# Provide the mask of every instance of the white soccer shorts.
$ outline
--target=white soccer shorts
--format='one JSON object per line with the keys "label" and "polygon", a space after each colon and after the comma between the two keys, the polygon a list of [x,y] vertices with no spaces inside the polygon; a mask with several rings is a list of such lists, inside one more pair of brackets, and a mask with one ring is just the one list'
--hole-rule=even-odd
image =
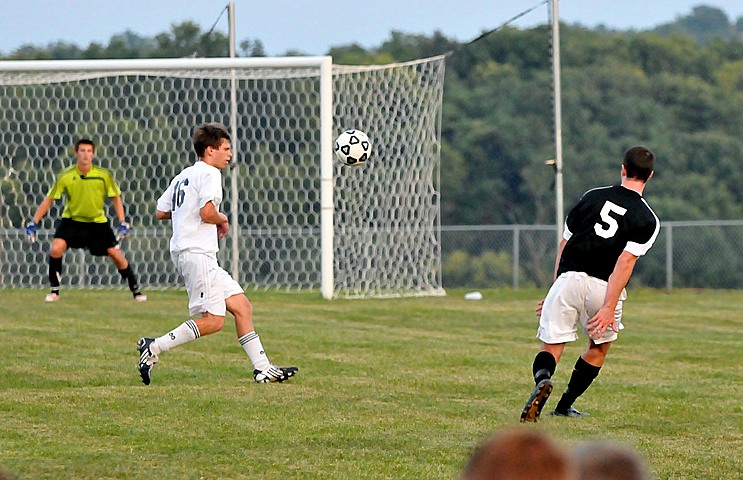
{"label": "white soccer shorts", "polygon": [[[542,309],[537,336],[543,342],[549,344],[567,343],[578,340],[577,329],[581,327],[584,334],[588,335],[586,329],[587,321],[597,313],[604,301],[607,287],[607,282],[580,272],[565,272],[559,276],[550,289],[545,299]],[[627,291],[623,289],[614,314],[619,331],[625,327],[621,324],[622,315],[622,306],[627,297]],[[594,343],[600,344],[616,340],[618,333],[608,328],[600,338],[594,339]]]}
{"label": "white soccer shorts", "polygon": [[184,251],[172,253],[172,259],[179,273],[183,276],[189,299],[189,314],[191,318],[196,318],[206,312],[220,316],[226,316],[226,299],[234,295],[244,293],[242,287],[223,269],[219,265],[215,254],[192,253]]}

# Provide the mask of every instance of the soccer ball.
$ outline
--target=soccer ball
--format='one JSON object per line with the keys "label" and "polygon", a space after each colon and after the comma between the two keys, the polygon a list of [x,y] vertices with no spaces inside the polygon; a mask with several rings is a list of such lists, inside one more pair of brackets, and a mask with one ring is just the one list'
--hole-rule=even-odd
{"label": "soccer ball", "polygon": [[339,135],[335,142],[334,150],[339,161],[345,165],[350,166],[357,166],[366,162],[370,156],[371,150],[371,144],[368,137],[364,132],[355,129],[351,129],[345,131]]}

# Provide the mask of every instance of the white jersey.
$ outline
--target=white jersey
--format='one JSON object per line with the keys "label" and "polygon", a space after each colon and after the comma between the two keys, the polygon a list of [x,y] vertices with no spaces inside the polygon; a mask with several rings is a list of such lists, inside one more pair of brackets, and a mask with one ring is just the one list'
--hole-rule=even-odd
{"label": "white jersey", "polygon": [[222,198],[221,170],[202,161],[197,161],[194,165],[186,168],[173,179],[168,187],[157,201],[157,210],[165,212],[171,212],[173,233],[170,244],[170,252],[215,253],[219,250],[218,243],[217,228],[215,224],[203,222],[199,213],[201,208],[209,202],[213,203],[218,211]]}

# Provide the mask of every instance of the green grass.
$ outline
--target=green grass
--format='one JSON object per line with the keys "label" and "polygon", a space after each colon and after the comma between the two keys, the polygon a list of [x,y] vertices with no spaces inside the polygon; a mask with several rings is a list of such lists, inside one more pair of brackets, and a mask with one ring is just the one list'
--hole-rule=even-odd
{"label": "green grass", "polygon": [[[483,301],[464,301],[460,290],[441,298],[323,301],[318,294],[248,293],[254,305],[256,327],[274,363],[300,366],[299,376],[284,384],[253,384],[250,364],[235,338],[231,322],[221,332],[163,354],[150,387],[141,385],[136,368],[136,338],[163,334],[185,320],[187,300],[183,292],[150,292],[147,304],[134,303],[126,292],[67,290],[57,304],[44,304],[42,290],[0,290],[0,349],[5,359],[0,385],[0,466],[22,478],[127,479],[455,479],[473,448],[490,433],[517,424],[519,412],[532,387],[531,362],[537,350],[535,306],[543,291],[485,290]],[[665,291],[631,291],[625,310],[626,329],[612,348],[603,372],[575,406],[593,415],[579,421],[545,416],[538,424],[521,426],[546,431],[568,446],[589,438],[609,438],[634,447],[646,457],[658,479],[734,479],[743,471],[742,367],[743,291]],[[555,377],[555,402],[586,340],[568,345]]]}

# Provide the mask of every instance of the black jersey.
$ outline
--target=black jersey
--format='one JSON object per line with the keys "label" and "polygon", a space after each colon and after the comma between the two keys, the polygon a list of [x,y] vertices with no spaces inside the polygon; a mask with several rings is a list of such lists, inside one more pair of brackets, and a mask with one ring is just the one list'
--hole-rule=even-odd
{"label": "black jersey", "polygon": [[625,250],[637,256],[643,256],[654,243],[660,228],[660,221],[640,194],[623,186],[618,185],[593,189],[586,192],[568,215],[565,224],[564,238],[568,239],[561,255],[557,275],[569,271],[584,272],[591,276],[608,281],[620,254]]}

